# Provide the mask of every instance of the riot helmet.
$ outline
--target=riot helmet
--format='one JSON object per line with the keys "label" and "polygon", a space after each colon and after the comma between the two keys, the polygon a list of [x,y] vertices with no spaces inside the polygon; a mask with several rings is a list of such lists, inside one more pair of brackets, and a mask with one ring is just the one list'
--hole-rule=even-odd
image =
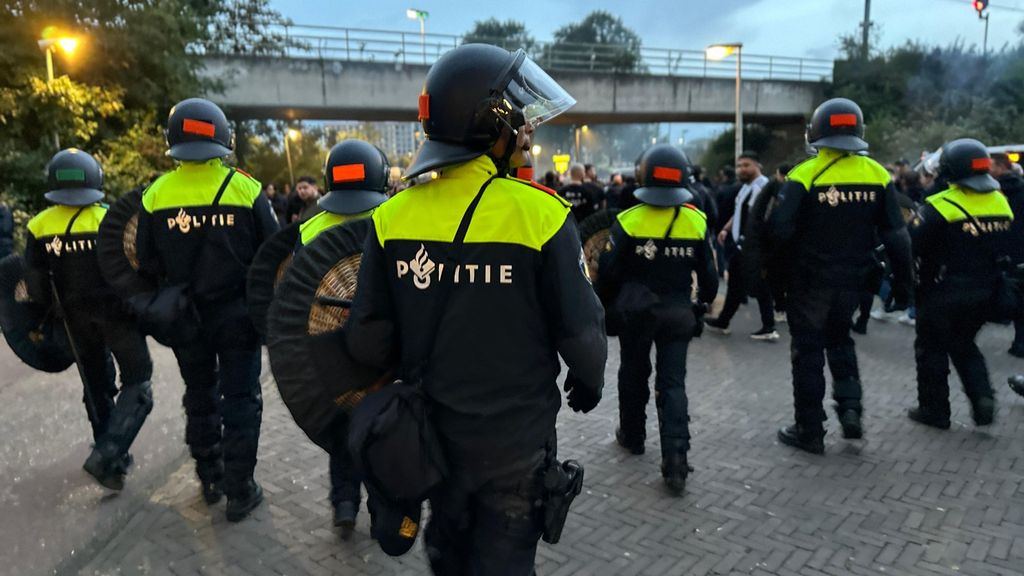
{"label": "riot helmet", "polygon": [[992,160],[984,144],[974,139],[964,138],[951,141],[943,146],[939,161],[939,176],[952,184],[956,184],[978,192],[987,192],[1001,189],[998,181],[990,175]]}
{"label": "riot helmet", "polygon": [[190,98],[180,102],[171,109],[165,133],[166,141],[169,148],[168,155],[176,160],[199,162],[223,157],[229,155],[234,147],[234,139],[231,128],[223,111],[214,103],[201,98]]}
{"label": "riot helmet", "polygon": [[680,150],[668,144],[659,144],[647,149],[640,157],[637,165],[638,187],[634,193],[635,198],[645,204],[661,207],[674,207],[693,201],[693,193],[686,187],[691,175],[691,165],[685,154]]}
{"label": "riot helmet", "polygon": [[[404,175],[405,180],[445,166],[468,161],[489,151],[505,132],[514,138],[519,127],[529,124],[535,126],[554,118],[575,104],[575,100],[521,50],[513,52],[488,44],[465,44],[446,53],[430,68],[419,101],[419,117],[426,139]],[[515,147],[513,140],[506,148],[506,156],[511,157]],[[498,162],[507,164],[508,157]]]}
{"label": "riot helmet", "polygon": [[387,200],[387,193],[390,171],[390,166],[384,153],[376,147],[362,140],[350,139],[336,144],[330,151],[326,159],[324,170],[325,186],[327,194],[317,202],[320,207],[331,213],[348,215],[362,213],[374,208]]}
{"label": "riot helmet", "polygon": [[70,148],[61,151],[54,155],[47,165],[47,180],[49,191],[45,193],[45,198],[51,202],[58,204],[77,207],[90,205],[103,199],[103,174],[100,165],[90,154],[75,148]]}
{"label": "riot helmet", "polygon": [[854,101],[844,98],[834,98],[824,102],[815,109],[807,128],[806,139],[808,144],[815,149],[826,148],[850,152],[859,152],[866,151],[870,145],[863,139],[865,130],[862,110]]}

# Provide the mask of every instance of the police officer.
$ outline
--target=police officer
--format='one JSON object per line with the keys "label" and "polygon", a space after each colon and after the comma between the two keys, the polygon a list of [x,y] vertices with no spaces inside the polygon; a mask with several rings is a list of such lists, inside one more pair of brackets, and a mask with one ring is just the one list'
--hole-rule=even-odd
{"label": "police officer", "polygon": [[[346,140],[335,145],[327,156],[324,172],[326,195],[319,200],[319,207],[323,210],[300,225],[300,248],[313,242],[318,235],[332,227],[371,216],[375,208],[386,200],[390,166],[384,153],[371,144],[358,140]],[[360,480],[354,468],[343,423],[330,456],[330,500],[334,511],[333,518],[334,526],[340,528],[342,538],[348,540],[353,532],[361,499]]]}
{"label": "police officer", "polygon": [[183,338],[173,348],[186,388],[183,402],[187,418],[186,435],[206,502],[213,505],[226,493],[228,521],[240,521],[262,501],[262,490],[253,478],[262,413],[260,341],[245,310],[245,274],[259,245],[278,229],[277,221],[258,181],[241,171],[225,166],[221,159],[231,153],[234,141],[224,112],[207,100],[193,98],[182,101],[170,111],[166,134],[170,156],[179,162],[177,168],[156,180],[144,193],[138,228],[138,256],[141,269],[158,277],[163,291],[179,290],[193,303],[174,325],[182,329],[195,323],[195,337]]}
{"label": "police officer", "polygon": [[687,453],[689,449],[688,406],[685,384],[687,347],[697,328],[698,319],[691,301],[693,272],[698,276],[698,311],[704,310],[716,297],[718,282],[705,214],[690,203],[693,198],[685,183],[689,181],[690,165],[682,152],[669,145],[657,145],[646,151],[640,160],[640,186],[634,194],[641,204],[619,213],[612,227],[608,251],[601,259],[598,287],[601,294],[617,294],[612,312],[622,320],[620,333],[621,363],[618,375],[620,426],[616,433],[618,443],[636,455],[644,452],[646,407],[649,397],[648,380],[652,371],[650,352],[652,344],[656,345],[656,373],[655,391],[661,441],[663,478],[669,489],[677,494],[682,492],[689,471]]}
{"label": "police officer", "polygon": [[[443,55],[430,69],[419,102],[419,115],[427,138],[404,177],[437,171],[439,177],[405,190],[377,208],[361,264],[358,287],[348,325],[348,345],[354,358],[375,367],[390,367],[397,357],[404,380],[414,380],[422,357],[428,358],[422,387],[433,406],[434,419],[450,472],[431,501],[432,517],[424,538],[433,571],[438,574],[533,574],[541,513],[535,507],[542,496],[542,471],[555,457],[555,420],[561,401],[556,381],[560,354],[570,369],[565,384],[571,409],[588,412],[601,398],[606,351],[602,309],[588,281],[579,238],[568,203],[547,189],[505,176],[511,168],[521,165],[534,127],[568,109],[576,102],[520,50],[513,53],[491,45],[465,44]],[[453,241],[464,230],[464,244]]]}
{"label": "police officer", "polygon": [[[47,302],[56,297],[79,361],[86,389],[85,401],[95,444],[83,468],[106,488],[122,490],[126,472],[132,461],[128,451],[153,406],[151,385],[152,363],[145,339],[121,302],[102,278],[95,249],[99,226],[108,209],[101,203],[103,178],[100,164],[86,152],[72,148],[58,152],[47,165],[49,191],[44,197],[54,204],[29,221],[25,256],[27,284],[35,301]],[[120,369],[122,387],[118,393],[111,353]]]}
{"label": "police officer", "polygon": [[918,406],[909,410],[907,415],[914,421],[941,429],[950,428],[950,411],[948,378],[950,359],[956,369],[972,408],[973,419],[978,426],[990,425],[994,419],[995,400],[985,360],[974,339],[986,320],[992,317],[993,293],[999,287],[1002,262],[1009,259],[1013,213],[1005,196],[999,192],[999,182],[990,175],[992,160],[982,143],[972,139],[958,139],[943,145],[939,172],[950,188],[928,198],[911,230],[914,254],[919,260],[921,280],[918,291],[915,351],[918,381]]}
{"label": "police officer", "polygon": [[778,437],[782,443],[813,453],[824,453],[825,415],[822,404],[825,389],[824,368],[826,357],[833,377],[833,395],[844,439],[862,438],[862,391],[854,344],[850,334],[852,319],[874,263],[875,232],[885,245],[894,274],[898,308],[905,308],[912,276],[909,239],[888,171],[864,154],[869,146],[864,139],[863,115],[857,103],[839,97],[822,103],[813,113],[808,130],[808,141],[819,153],[794,168],[779,192],[779,205],[769,220],[769,237],[790,263],[788,320],[790,324],[795,412],[796,424],[779,430]]}

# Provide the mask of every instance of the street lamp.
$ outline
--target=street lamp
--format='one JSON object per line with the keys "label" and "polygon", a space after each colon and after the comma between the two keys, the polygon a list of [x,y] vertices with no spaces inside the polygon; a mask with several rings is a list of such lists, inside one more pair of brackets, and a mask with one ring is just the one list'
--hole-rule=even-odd
{"label": "street lamp", "polygon": [[539,158],[540,155],[542,151],[542,146],[538,144],[534,144],[531,148],[531,153],[534,158]]}
{"label": "street lamp", "polygon": [[[43,37],[37,41],[39,48],[44,51],[46,56],[47,76],[47,83],[51,86],[54,80],[53,53],[58,47],[67,55],[71,56],[77,48],[79,41],[77,38],[66,36],[57,36],[55,27],[47,27],[43,32]],[[55,129],[53,136],[53,141],[55,147],[59,152],[60,148],[59,136]]]}
{"label": "street lamp", "polygon": [[421,40],[421,46],[423,58],[423,64],[426,65],[427,61],[425,41],[425,21],[429,14],[428,12],[412,8],[408,8],[406,12],[407,18],[414,20],[419,20]]}
{"label": "street lamp", "polygon": [[741,73],[742,69],[742,59],[741,55],[742,43],[733,43],[729,44],[718,44],[709,46],[706,50],[706,58],[713,60],[721,60],[731,55],[736,54],[736,80],[735,103],[735,156],[734,161],[738,162],[739,157],[743,151],[743,116],[741,103],[742,87]]}
{"label": "street lamp", "polygon": [[294,189],[295,181],[293,171],[293,166],[290,151],[289,141],[296,141],[301,137],[301,133],[297,130],[293,128],[288,128],[286,132],[286,137],[284,138],[284,142],[286,157],[289,173],[289,177],[291,185]]}

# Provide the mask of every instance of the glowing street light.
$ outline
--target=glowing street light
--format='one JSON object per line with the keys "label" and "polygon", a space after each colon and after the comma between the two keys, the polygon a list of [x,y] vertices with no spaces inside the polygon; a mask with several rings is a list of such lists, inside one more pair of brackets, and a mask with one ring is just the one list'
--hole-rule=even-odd
{"label": "glowing street light", "polygon": [[[70,56],[74,53],[78,46],[79,42],[77,38],[69,36],[58,36],[58,30],[53,26],[49,26],[43,30],[42,37],[37,42],[40,49],[44,51],[46,56],[47,76],[47,83],[52,84],[54,79],[53,52],[59,47],[66,55]],[[59,134],[55,131],[53,135],[54,147],[60,151]]]}
{"label": "glowing street light", "polygon": [[539,157],[542,151],[542,146],[538,144],[534,144],[531,148],[531,150],[532,156],[536,158]]}
{"label": "glowing street light", "polygon": [[286,158],[289,172],[289,178],[292,186],[294,189],[295,183],[292,160],[291,158],[289,141],[297,141],[301,137],[301,133],[299,130],[292,128],[287,128],[284,140],[284,145],[286,154]]}
{"label": "glowing street light", "polygon": [[742,66],[742,43],[731,43],[729,44],[718,44],[709,46],[706,50],[706,58],[712,60],[718,61],[728,57],[734,54],[736,55],[736,80],[735,103],[735,147],[734,162],[738,162],[739,157],[743,151],[743,117],[741,104],[742,84],[741,76]]}
{"label": "glowing street light", "polygon": [[419,20],[421,40],[421,47],[423,58],[423,64],[426,65],[427,61],[425,41],[425,20],[429,17],[429,13],[426,11],[420,10],[413,8],[408,8],[406,12],[407,18],[414,20]]}

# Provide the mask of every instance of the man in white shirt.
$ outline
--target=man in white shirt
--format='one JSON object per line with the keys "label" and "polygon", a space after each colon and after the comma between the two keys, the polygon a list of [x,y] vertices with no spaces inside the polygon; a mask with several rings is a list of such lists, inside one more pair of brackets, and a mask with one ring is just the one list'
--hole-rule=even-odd
{"label": "man in white shirt", "polygon": [[724,244],[730,234],[738,247],[737,253],[730,259],[727,293],[723,309],[717,318],[711,318],[704,320],[708,328],[725,335],[729,334],[729,323],[746,296],[753,296],[758,302],[762,324],[762,328],[751,334],[751,338],[764,341],[778,341],[779,335],[775,328],[775,322],[772,298],[761,269],[753,269],[757,264],[744,257],[743,248],[744,235],[748,225],[747,218],[750,211],[762,189],[769,180],[762,174],[758,156],[752,152],[745,152],[737,159],[736,174],[742,185],[738,193],[733,216],[720,232],[718,238],[719,244]]}

